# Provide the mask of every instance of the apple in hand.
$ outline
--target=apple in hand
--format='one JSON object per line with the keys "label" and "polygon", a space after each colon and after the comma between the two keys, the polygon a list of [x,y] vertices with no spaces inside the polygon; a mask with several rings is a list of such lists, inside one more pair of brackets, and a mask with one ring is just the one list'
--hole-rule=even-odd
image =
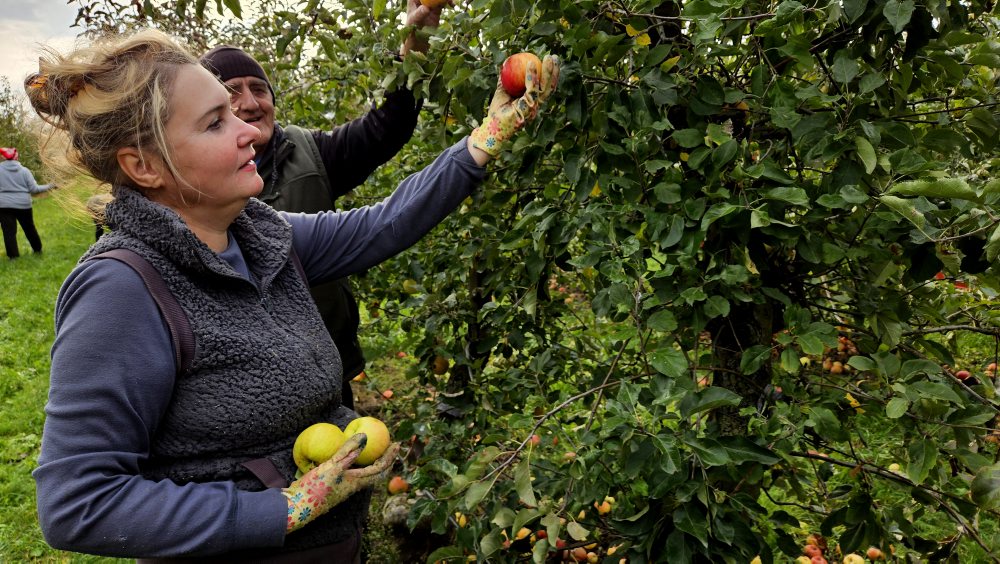
{"label": "apple in hand", "polygon": [[346,441],[347,437],[335,424],[321,422],[310,426],[299,434],[293,446],[293,460],[302,473],[306,473],[318,465],[330,459]]}
{"label": "apple in hand", "polygon": [[366,445],[355,461],[356,465],[365,466],[370,465],[382,455],[390,444],[390,434],[385,424],[375,417],[365,416],[351,421],[344,429],[345,440],[355,434],[364,433],[367,439]]}
{"label": "apple in hand", "polygon": [[526,91],[525,76],[529,67],[529,63],[533,61],[536,65],[536,68],[540,73],[542,65],[541,61],[536,55],[527,52],[523,52],[512,55],[505,60],[501,66],[500,77],[501,85],[506,93],[513,97],[521,97]]}

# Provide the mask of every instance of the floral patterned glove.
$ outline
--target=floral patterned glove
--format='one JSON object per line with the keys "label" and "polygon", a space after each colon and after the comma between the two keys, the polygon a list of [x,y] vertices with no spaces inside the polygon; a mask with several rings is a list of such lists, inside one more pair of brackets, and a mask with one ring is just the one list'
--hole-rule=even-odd
{"label": "floral patterned glove", "polygon": [[364,447],[367,439],[364,434],[358,434],[350,437],[340,449],[327,461],[314,468],[282,490],[288,501],[288,508],[286,532],[290,533],[302,527],[360,490],[384,482],[399,450],[399,443],[391,443],[382,456],[370,465],[359,468],[350,468]]}
{"label": "floral patterned glove", "polygon": [[557,57],[549,55],[544,58],[541,69],[537,69],[537,65],[534,61],[527,65],[525,80],[526,91],[520,98],[512,98],[502,87],[499,80],[485,122],[471,133],[472,146],[484,151],[494,158],[499,155],[505,142],[537,115],[539,105],[547,99],[557,86],[559,74],[559,62]]}

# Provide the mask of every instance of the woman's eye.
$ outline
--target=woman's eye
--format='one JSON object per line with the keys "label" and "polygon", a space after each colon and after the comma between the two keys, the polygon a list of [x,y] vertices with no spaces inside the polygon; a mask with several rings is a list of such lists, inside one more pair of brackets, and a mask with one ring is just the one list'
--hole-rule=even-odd
{"label": "woman's eye", "polygon": [[209,130],[213,130],[218,129],[222,126],[222,119],[218,118],[217,118],[212,121],[208,127]]}

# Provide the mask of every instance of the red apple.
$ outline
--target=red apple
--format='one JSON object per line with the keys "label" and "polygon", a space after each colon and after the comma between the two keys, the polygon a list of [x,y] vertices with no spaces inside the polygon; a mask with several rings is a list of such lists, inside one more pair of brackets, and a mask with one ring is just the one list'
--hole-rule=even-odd
{"label": "red apple", "polygon": [[959,370],[955,372],[955,377],[959,379],[960,380],[965,380],[971,376],[970,372],[966,370]]}
{"label": "red apple", "polygon": [[502,65],[500,73],[500,80],[503,88],[511,97],[520,97],[526,92],[525,77],[527,71],[529,67],[529,63],[533,61],[537,65],[536,68],[540,73],[541,67],[541,61],[537,56],[531,53],[523,52],[512,55],[507,58]]}

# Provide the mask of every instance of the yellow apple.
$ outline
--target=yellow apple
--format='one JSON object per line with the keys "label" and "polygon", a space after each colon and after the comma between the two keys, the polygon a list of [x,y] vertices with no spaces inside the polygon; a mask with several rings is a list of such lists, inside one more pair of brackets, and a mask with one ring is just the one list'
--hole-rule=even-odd
{"label": "yellow apple", "polygon": [[299,434],[293,446],[293,458],[296,465],[304,474],[317,465],[330,459],[337,450],[343,445],[347,438],[340,428],[330,423],[322,422],[310,426]]}
{"label": "yellow apple", "polygon": [[348,438],[356,434],[364,433],[368,439],[365,447],[355,461],[357,465],[366,466],[372,463],[382,455],[390,443],[390,434],[385,424],[375,417],[366,416],[357,418],[349,423],[344,430],[344,435]]}

